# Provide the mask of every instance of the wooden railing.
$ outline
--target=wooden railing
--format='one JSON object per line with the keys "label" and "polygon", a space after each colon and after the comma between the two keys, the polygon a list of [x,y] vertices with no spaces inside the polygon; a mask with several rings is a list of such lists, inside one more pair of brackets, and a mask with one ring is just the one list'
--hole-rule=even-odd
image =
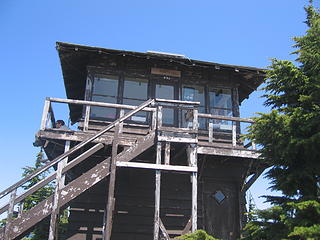
{"label": "wooden railing", "polygon": [[[215,129],[214,126],[213,121],[229,121],[230,130],[226,133],[230,138],[233,147],[238,145],[241,131],[240,126],[241,123],[247,123],[251,124],[255,122],[251,119],[210,114],[200,113],[198,111],[199,102],[186,101],[162,99],[155,99],[155,104],[163,107],[160,109],[167,108],[181,111],[183,110],[189,112],[191,117],[191,126],[187,127],[181,127],[182,123],[181,118],[179,121],[179,127],[167,127],[163,126],[161,130],[173,131],[191,133],[192,125],[193,127],[196,123],[199,129],[200,119],[205,119],[206,125],[207,125],[203,132],[207,135],[207,141],[211,144],[214,140],[214,134],[215,132],[219,133],[219,130]],[[84,113],[82,125],[82,131],[88,131],[89,129],[90,117],[91,107],[101,107],[118,109],[120,113],[120,117],[124,115],[125,110],[130,110],[135,109],[136,106],[121,104],[108,103],[78,100],[54,98],[46,98],[45,103],[40,129],[40,130],[44,130],[47,128],[55,128],[55,120],[52,103],[61,103],[79,105],[84,106]],[[156,116],[158,110],[154,107],[145,107],[142,111],[151,113],[152,115],[149,122],[145,122],[151,129],[154,128]],[[256,150],[255,143],[251,142],[244,146],[253,150]],[[181,113],[180,117],[184,117]],[[241,142],[240,146],[244,145]]]}
{"label": "wooden railing", "polygon": [[[91,137],[70,149],[68,148],[69,142],[66,142],[66,150],[64,153],[31,174],[25,177],[0,193],[0,199],[1,199],[10,193],[10,201],[0,208],[0,215],[6,211],[7,211],[7,216],[4,237],[5,240],[9,239],[8,233],[10,228],[10,224],[13,218],[14,210],[14,206],[18,204],[22,206],[24,199],[54,180],[56,180],[55,194],[59,192],[62,186],[61,182],[64,182],[64,174],[70,169],[89,157],[94,153],[101,149],[104,145],[100,143],[95,145],[72,160],[73,161],[68,162],[68,157],[69,157],[85,146],[91,143],[96,139],[108,131],[116,126],[119,126],[125,120],[140,111],[154,111],[154,108],[148,108],[148,106],[154,104],[155,100],[151,99],[136,107],[129,107],[130,111]],[[49,99],[47,97],[45,104],[43,115],[41,122],[41,129],[44,130],[50,121],[54,127],[54,120],[51,102],[53,101],[58,102],[73,103],[73,100]],[[58,165],[57,170],[33,186],[25,192],[19,195],[17,195],[19,188],[23,187],[24,184],[48,170],[56,164]],[[55,223],[56,216],[51,215],[51,222]],[[49,239],[53,239],[53,231],[50,230]],[[53,202],[53,208],[57,206],[57,202]],[[23,213],[23,207],[19,212]],[[80,104],[77,100],[75,104]],[[89,105],[92,103],[85,102]],[[53,201],[56,201],[56,196]],[[54,208],[52,212],[56,211]],[[52,224],[50,224],[51,229]]]}

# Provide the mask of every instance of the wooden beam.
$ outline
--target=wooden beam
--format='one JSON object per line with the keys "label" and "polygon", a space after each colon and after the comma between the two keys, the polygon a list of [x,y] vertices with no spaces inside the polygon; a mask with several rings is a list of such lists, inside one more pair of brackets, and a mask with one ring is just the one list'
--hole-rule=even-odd
{"label": "wooden beam", "polygon": [[198,151],[197,149],[198,154],[204,154],[222,156],[236,157],[243,158],[248,158],[257,159],[261,158],[261,155],[258,153],[254,151],[248,150],[244,150],[229,148],[214,147],[202,146],[198,146]]}
{"label": "wooden beam", "polygon": [[197,167],[195,166],[193,167],[189,166],[171,165],[155,164],[149,163],[131,162],[119,162],[119,161],[116,163],[117,167],[124,167],[139,168],[146,169],[161,170],[165,171],[182,172],[197,172]]}
{"label": "wooden beam", "polygon": [[10,197],[10,201],[9,206],[7,217],[7,222],[5,226],[4,239],[5,240],[10,240],[10,231],[12,223],[13,218],[14,206],[16,204],[14,204],[16,196],[16,193],[17,189],[14,189],[11,193]]}
{"label": "wooden beam", "polygon": [[159,219],[160,221],[160,229],[164,238],[163,240],[170,240],[170,237],[161,219]]}
{"label": "wooden beam", "polygon": [[190,218],[187,223],[185,227],[182,231],[182,232],[181,236],[182,235],[189,233],[192,225],[192,219]]}
{"label": "wooden beam", "polygon": [[[160,218],[160,198],[161,178],[161,172],[160,170],[156,170],[155,183],[155,202],[154,221],[154,233],[153,240],[158,240],[159,238]],[[158,141],[156,149],[157,151],[156,160],[156,164],[160,165],[161,163],[161,157],[162,143]]]}
{"label": "wooden beam", "polygon": [[104,219],[103,238],[105,240],[110,240],[111,238],[113,219],[114,205],[115,201],[114,196],[115,189],[116,171],[116,158],[118,150],[118,140],[119,132],[120,128],[118,123],[115,126],[115,132],[113,140],[112,149],[111,163],[110,170],[110,175],[108,191],[108,200],[107,205],[105,210],[106,212],[105,214],[106,218]]}
{"label": "wooden beam", "polygon": [[[110,157],[97,165],[64,187],[61,191],[60,199],[58,208],[63,206],[99,182],[104,179],[109,175],[110,167]],[[53,194],[46,199],[41,202],[31,209],[23,213],[17,218],[12,221],[13,228],[8,229],[10,235],[9,239],[15,239],[46,217],[50,215],[53,203]],[[0,234],[0,240],[2,237]]]}
{"label": "wooden beam", "polygon": [[46,129],[47,125],[46,127],[47,124],[48,116],[49,109],[51,104],[49,100],[47,99],[49,98],[46,98],[43,111],[41,121],[40,130],[42,130]]}
{"label": "wooden beam", "polygon": [[[72,99],[51,98],[47,98],[48,100],[52,102],[65,103],[78,105],[82,105],[97,106],[102,107],[115,108],[124,109],[133,110],[137,108],[137,106],[128,105],[120,104],[107,103],[91,101],[78,100]],[[156,110],[154,108],[146,107],[145,107],[142,111],[151,112]],[[150,100],[155,101],[151,99],[150,99],[148,101]]]}
{"label": "wooden beam", "polygon": [[[63,174],[72,168],[76,165],[80,163],[99,150],[105,146],[101,143],[99,143],[94,146],[83,153],[74,159],[65,166],[62,172],[62,174]],[[28,196],[41,188],[50,182],[54,180],[56,176],[56,172],[54,172],[48,176],[44,179],[34,185],[29,189],[27,191],[16,197],[15,204],[22,201]],[[9,205],[8,203],[0,208],[0,214],[1,214],[8,209]]]}
{"label": "wooden beam", "polygon": [[165,157],[164,161],[165,165],[170,165],[170,144],[171,143],[167,142],[165,144],[165,154],[164,159]]}
{"label": "wooden beam", "polygon": [[232,121],[241,122],[254,123],[254,120],[250,119],[241,118],[237,117],[230,117],[218,115],[207,114],[203,113],[198,113],[198,117],[203,118],[213,119],[222,120]]}
{"label": "wooden beam", "polygon": [[[192,228],[192,232],[195,232],[197,229],[197,172],[193,172],[191,176],[192,184],[192,209],[191,214]],[[197,167],[197,146],[192,144],[190,144],[188,148],[188,155],[189,165],[192,167]]]}
{"label": "wooden beam", "polygon": [[185,143],[197,143],[198,141],[197,139],[193,138],[178,137],[166,136],[158,136],[158,141],[172,142]]}
{"label": "wooden beam", "polygon": [[[50,223],[48,240],[52,240],[56,239],[57,233],[58,235],[57,221],[59,213],[59,201],[60,193],[61,189],[65,186],[65,177],[62,173],[65,166],[67,165],[68,157],[67,157],[58,163],[58,166],[56,174],[56,184],[53,201],[53,206],[52,206]],[[69,151],[70,147],[70,141],[66,141],[65,146],[65,152]]]}
{"label": "wooden beam", "polygon": [[258,178],[260,175],[261,177],[261,175],[265,169],[266,168],[260,168],[262,169],[258,169],[255,174],[251,177],[243,187],[241,190],[241,192],[245,193],[252,185]]}

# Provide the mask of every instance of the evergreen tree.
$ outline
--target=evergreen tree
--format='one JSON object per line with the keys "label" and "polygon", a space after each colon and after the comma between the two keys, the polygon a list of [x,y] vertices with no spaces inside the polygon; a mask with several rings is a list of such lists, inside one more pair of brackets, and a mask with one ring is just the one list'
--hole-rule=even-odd
{"label": "evergreen tree", "polygon": [[279,197],[266,196],[268,201],[275,205],[271,208],[263,211],[256,211],[254,220],[246,226],[244,234],[246,239],[320,239],[320,210],[319,206],[320,192],[320,62],[320,10],[313,7],[311,2],[306,8],[308,30],[304,36],[294,38],[297,57],[296,63],[284,60],[273,59],[270,68],[267,72],[267,77],[264,97],[266,97],[265,105],[272,107],[272,112],[268,114],[260,114],[255,123],[251,127],[248,137],[261,145],[261,155],[264,160],[271,168],[266,175],[271,181],[271,189],[283,192],[283,196]]}
{"label": "evergreen tree", "polygon": [[[25,198],[23,204],[24,210],[28,210],[30,209],[54,193],[54,183],[50,183],[45,186],[41,188],[29,196]],[[26,237],[22,240],[39,240],[48,239],[49,227],[50,219],[47,218],[42,221],[36,225],[32,232]],[[37,155],[36,161],[33,167],[28,166],[23,168],[23,178],[31,174],[44,165],[43,159],[44,155],[42,149]],[[25,190],[29,189],[40,181],[47,177],[48,172],[43,172],[45,173],[40,174],[32,179],[23,186]],[[68,211],[64,210],[61,215],[59,219],[59,232],[66,232],[66,226],[68,222]]]}

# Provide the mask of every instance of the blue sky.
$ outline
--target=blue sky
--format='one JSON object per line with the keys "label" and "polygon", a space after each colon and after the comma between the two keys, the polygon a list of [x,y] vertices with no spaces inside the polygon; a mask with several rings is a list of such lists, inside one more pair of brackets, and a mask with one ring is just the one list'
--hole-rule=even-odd
{"label": "blue sky", "polygon": [[[210,0],[194,1],[184,0],[142,1],[104,0],[57,0],[53,1],[39,0],[28,1],[18,0],[0,0],[0,49],[1,91],[0,144],[1,150],[0,161],[2,168],[1,172],[0,191],[19,179],[22,172],[21,168],[27,165],[32,165],[39,149],[32,146],[34,134],[38,131],[45,97],[56,97],[65,98],[65,94],[59,59],[55,47],[55,42],[59,41],[124,50],[143,52],[150,50],[185,54],[188,58],[228,64],[261,67],[268,66],[270,58],[288,59],[294,60],[295,56],[291,56],[293,42],[291,37],[304,35],[306,28],[303,23],[305,16],[303,6],[307,4],[307,0],[270,0],[266,1],[246,0],[241,1],[237,0],[222,1]],[[269,111],[262,106],[261,92],[255,92],[242,105],[240,114],[244,117],[253,116],[255,112]],[[262,200],[255,196],[266,194],[267,180],[260,179],[251,189],[257,204],[262,207]],[[62,115],[57,118],[68,119]]]}

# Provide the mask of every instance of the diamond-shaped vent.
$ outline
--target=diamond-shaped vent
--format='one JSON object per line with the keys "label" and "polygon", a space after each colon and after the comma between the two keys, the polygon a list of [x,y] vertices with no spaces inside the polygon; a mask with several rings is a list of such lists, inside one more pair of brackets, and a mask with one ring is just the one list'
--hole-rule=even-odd
{"label": "diamond-shaped vent", "polygon": [[215,192],[213,196],[214,196],[215,199],[220,205],[226,197],[220,190],[219,190]]}

